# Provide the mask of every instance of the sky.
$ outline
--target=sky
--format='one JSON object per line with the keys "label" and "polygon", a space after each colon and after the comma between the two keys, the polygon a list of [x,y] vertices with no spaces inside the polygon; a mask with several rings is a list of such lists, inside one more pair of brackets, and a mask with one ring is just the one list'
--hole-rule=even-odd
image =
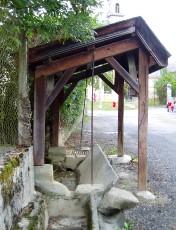
{"label": "sky", "polygon": [[[170,63],[175,62],[176,64],[176,8],[176,0],[169,0],[165,1],[159,0],[109,0],[109,1],[113,1],[120,4],[120,13],[124,14],[124,19],[138,16],[142,16],[142,17],[146,22],[151,29],[172,56],[169,60]],[[106,5],[108,1],[108,0],[104,0]]]}
{"label": "sky", "polygon": [[170,52],[172,56],[169,61],[172,62],[176,61],[176,24],[175,26],[176,20],[176,1],[174,0],[160,1],[162,0],[121,0],[120,3],[121,8],[120,9],[121,13],[122,13],[128,18],[138,16],[142,16],[145,21],[168,51]]}

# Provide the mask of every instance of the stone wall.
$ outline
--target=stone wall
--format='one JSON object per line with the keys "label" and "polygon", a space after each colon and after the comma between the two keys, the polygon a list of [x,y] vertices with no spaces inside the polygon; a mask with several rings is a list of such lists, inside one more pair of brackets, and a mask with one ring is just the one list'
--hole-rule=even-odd
{"label": "stone wall", "polygon": [[[0,215],[0,230],[14,229],[16,217],[27,207],[36,199],[36,194],[34,188],[34,176],[33,161],[33,157],[32,148],[29,148],[29,150],[21,152],[14,151],[3,154],[0,158]],[[21,229],[20,226],[16,229]]]}

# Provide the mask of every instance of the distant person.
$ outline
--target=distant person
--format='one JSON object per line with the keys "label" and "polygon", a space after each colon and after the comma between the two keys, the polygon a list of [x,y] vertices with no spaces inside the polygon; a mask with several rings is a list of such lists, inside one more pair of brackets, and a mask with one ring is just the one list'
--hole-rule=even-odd
{"label": "distant person", "polygon": [[166,108],[167,106],[167,112],[170,112],[171,111],[171,107],[172,103],[171,101],[168,101]]}
{"label": "distant person", "polygon": [[167,110],[167,112],[170,112],[170,108],[172,104],[172,102],[170,101],[168,101],[166,106]]}
{"label": "distant person", "polygon": [[113,101],[112,103],[112,107],[114,107],[115,108],[116,106],[116,102]]}
{"label": "distant person", "polygon": [[97,95],[94,93],[93,97],[93,101],[96,102]]}
{"label": "distant person", "polygon": [[170,109],[172,113],[174,110],[174,104],[171,104],[171,105]]}

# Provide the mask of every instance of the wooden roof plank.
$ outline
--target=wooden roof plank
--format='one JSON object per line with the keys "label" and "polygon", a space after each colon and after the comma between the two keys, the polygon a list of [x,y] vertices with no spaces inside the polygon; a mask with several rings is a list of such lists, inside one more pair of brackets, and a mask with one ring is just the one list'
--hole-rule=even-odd
{"label": "wooden roof plank", "polygon": [[[93,61],[93,53],[94,51],[84,51],[86,52],[78,53],[78,54],[67,57],[54,62],[49,63],[36,69],[36,77],[47,76],[55,73],[61,71],[71,68],[76,67],[83,65],[84,65]],[[136,49],[140,47],[140,45],[139,41],[135,38],[130,38],[132,39],[127,39],[123,41],[117,42],[101,47],[95,49],[95,55],[94,60],[98,60],[103,59],[107,57],[117,55],[126,52]]]}

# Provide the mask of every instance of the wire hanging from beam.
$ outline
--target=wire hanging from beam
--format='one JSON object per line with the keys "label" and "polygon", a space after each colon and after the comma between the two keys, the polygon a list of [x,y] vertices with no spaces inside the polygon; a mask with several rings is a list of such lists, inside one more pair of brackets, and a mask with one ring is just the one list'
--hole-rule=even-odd
{"label": "wire hanging from beam", "polygon": [[94,177],[93,170],[94,163],[93,160],[93,143],[94,145],[93,138],[94,138],[93,133],[93,108],[94,110],[93,102],[94,86],[94,74],[95,58],[95,52],[93,52],[93,56],[92,67],[92,82],[91,80],[92,86],[92,93],[91,108],[91,184],[93,187],[93,182],[94,180],[93,175]]}

